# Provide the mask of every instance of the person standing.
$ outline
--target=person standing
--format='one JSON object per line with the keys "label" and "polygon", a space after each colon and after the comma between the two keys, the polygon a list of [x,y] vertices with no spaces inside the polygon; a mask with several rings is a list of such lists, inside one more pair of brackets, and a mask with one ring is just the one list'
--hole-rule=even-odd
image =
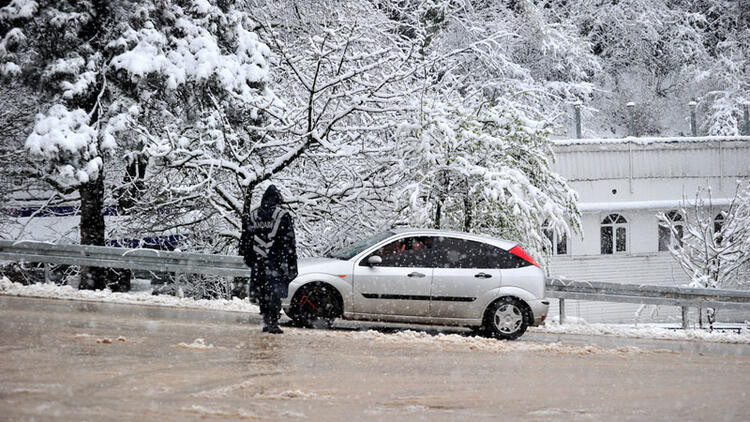
{"label": "person standing", "polygon": [[264,325],[263,332],[278,334],[283,333],[278,324],[281,308],[281,299],[287,297],[289,284],[297,275],[297,265],[296,242],[292,216],[288,211],[282,208],[283,198],[276,186],[272,185],[265,190],[260,206],[247,215],[241,239],[240,248],[245,262],[252,270],[248,293],[251,301],[257,300]]}

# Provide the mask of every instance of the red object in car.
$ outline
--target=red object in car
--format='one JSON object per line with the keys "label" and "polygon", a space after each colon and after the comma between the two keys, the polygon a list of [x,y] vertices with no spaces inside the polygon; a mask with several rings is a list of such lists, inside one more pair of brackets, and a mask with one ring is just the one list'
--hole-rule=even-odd
{"label": "red object in car", "polygon": [[515,246],[509,250],[510,253],[526,261],[535,266],[540,267],[520,246]]}

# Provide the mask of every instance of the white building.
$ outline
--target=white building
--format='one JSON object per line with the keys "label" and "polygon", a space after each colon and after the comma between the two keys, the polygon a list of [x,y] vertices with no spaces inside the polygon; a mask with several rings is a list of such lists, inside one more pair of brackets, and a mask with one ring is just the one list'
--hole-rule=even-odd
{"label": "white building", "polygon": [[[656,213],[676,211],[685,200],[692,201],[699,187],[710,188],[713,206],[718,214],[734,195],[738,180],[750,179],[750,137],[699,137],[695,138],[644,138],[556,140],[555,150],[557,158],[555,168],[579,194],[579,208],[582,214],[582,236],[574,234],[559,240],[549,266],[550,274],[579,280],[662,285],[680,285],[689,282],[688,277],[666,249],[669,234],[659,228]],[[590,322],[633,322],[640,305],[610,304],[576,301],[566,301],[566,315],[582,318]],[[679,320],[679,310],[673,307],[649,307],[641,312],[639,322]],[[723,312],[718,315],[721,320],[750,319],[747,315]],[[549,315],[556,315],[556,305]]]}

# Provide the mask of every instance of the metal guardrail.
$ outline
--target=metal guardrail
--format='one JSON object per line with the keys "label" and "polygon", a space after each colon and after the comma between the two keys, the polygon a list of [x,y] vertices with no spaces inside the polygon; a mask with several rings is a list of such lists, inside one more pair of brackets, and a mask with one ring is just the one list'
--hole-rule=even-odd
{"label": "metal guardrail", "polygon": [[166,272],[208,274],[238,277],[249,277],[251,272],[239,256],[219,255],[164,251],[149,249],[134,249],[80,245],[62,245],[30,241],[10,241],[0,240],[0,260],[3,260],[101,267],[107,267]]}
{"label": "metal guardrail", "polygon": [[[236,277],[249,277],[251,273],[240,256],[202,254],[141,249],[75,245],[61,245],[31,241],[12,241],[0,240],[0,260],[102,267],[108,267],[165,272],[209,274]],[[565,299],[627,303],[678,306],[682,307],[683,327],[687,328],[687,311],[689,307],[750,310],[750,291],[689,288],[663,286],[574,281],[561,278],[549,278],[546,283],[547,297],[560,299],[560,321],[565,322]]]}
{"label": "metal guardrail", "polygon": [[560,299],[560,318],[561,324],[565,319],[565,299],[627,303],[678,306],[682,307],[682,327],[687,329],[688,323],[687,315],[689,307],[702,308],[750,310],[750,291],[695,288],[667,286],[622,284],[601,282],[585,282],[568,280],[561,278],[548,278],[547,283],[547,297]]}

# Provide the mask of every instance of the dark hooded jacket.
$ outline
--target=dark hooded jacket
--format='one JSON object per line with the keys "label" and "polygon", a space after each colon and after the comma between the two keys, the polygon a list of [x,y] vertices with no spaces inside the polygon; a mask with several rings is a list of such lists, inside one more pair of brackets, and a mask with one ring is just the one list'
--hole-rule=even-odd
{"label": "dark hooded jacket", "polygon": [[274,289],[280,297],[286,297],[288,293],[288,285],[297,275],[297,265],[296,242],[292,218],[289,212],[280,207],[283,201],[281,194],[275,186],[271,185],[265,192],[260,206],[251,212],[246,218],[242,235],[240,248],[246,264],[252,269],[250,289],[259,289],[263,283]]}

